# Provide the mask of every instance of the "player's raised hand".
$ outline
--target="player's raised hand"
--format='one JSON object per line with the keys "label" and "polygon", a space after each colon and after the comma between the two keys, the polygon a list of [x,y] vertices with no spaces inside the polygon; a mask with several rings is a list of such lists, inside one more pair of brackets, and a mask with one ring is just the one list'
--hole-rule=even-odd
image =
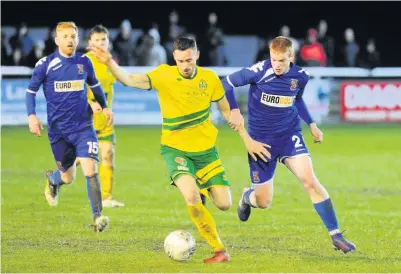
{"label": "player's raised hand", "polygon": [[316,124],[317,123],[314,123],[310,124],[310,129],[311,133],[314,138],[314,143],[321,143],[323,140],[323,132],[319,130]]}
{"label": "player's raised hand", "polygon": [[107,120],[108,121],[107,126],[109,126],[113,124],[114,116],[113,112],[111,111],[107,108],[103,108],[103,113],[105,116]]}
{"label": "player's raised hand", "polygon": [[232,109],[230,113],[229,120],[228,122],[231,128],[237,131],[244,122],[244,119],[239,109]]}
{"label": "player's raised hand", "polygon": [[88,48],[90,51],[101,63],[106,64],[112,60],[112,56],[109,51],[101,47],[99,47],[95,45],[92,46]]}
{"label": "player's raised hand", "polygon": [[39,137],[41,136],[41,130],[43,130],[43,126],[42,124],[36,115],[30,115],[28,118],[28,120],[30,132]]}
{"label": "player's raised hand", "polygon": [[271,154],[270,153],[266,148],[271,148],[271,146],[254,140],[251,138],[249,138],[246,142],[246,147],[248,152],[255,161],[257,161],[257,158],[260,157],[263,161],[267,162],[267,159],[265,158],[271,158]]}

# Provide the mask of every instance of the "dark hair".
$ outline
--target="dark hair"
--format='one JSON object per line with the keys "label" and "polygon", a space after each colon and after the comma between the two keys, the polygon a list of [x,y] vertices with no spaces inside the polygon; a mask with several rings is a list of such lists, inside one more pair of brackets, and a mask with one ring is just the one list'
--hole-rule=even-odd
{"label": "dark hair", "polygon": [[108,37],[109,33],[109,32],[107,28],[100,24],[98,25],[96,25],[91,29],[89,34],[89,38],[91,38],[91,36],[95,33],[105,33]]}
{"label": "dark hair", "polygon": [[197,45],[195,39],[190,37],[181,36],[174,42],[173,51],[177,50],[184,51],[188,49],[192,49],[196,51],[197,49]]}

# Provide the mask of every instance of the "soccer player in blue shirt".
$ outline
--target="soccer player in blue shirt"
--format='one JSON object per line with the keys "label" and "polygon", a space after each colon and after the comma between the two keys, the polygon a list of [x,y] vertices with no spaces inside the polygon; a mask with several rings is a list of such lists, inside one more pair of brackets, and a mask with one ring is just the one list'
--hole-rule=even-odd
{"label": "soccer player in blue shirt", "polygon": [[237,130],[243,125],[243,119],[234,96],[234,88],[239,86],[250,85],[248,100],[248,126],[249,136],[255,140],[270,145],[270,159],[259,154],[259,158],[252,154],[248,155],[252,187],[245,187],[242,194],[237,211],[240,221],[247,221],[251,212],[251,208],[267,208],[271,203],[273,196],[273,179],[276,167],[277,161],[283,163],[300,181],[310,196],[316,210],[331,236],[333,245],[336,250],[341,250],[345,253],[355,250],[355,245],[344,238],[340,230],[333,204],[326,190],[319,182],[313,170],[311,158],[303,138],[300,123],[300,117],[308,124],[315,143],[321,143],[323,139],[323,134],[312,119],[302,98],[305,87],[309,79],[307,71],[297,66],[291,62],[294,55],[291,39],[280,36],[272,41],[270,47],[270,60],[261,61],[248,68],[245,68],[226,77],[223,82],[231,108],[230,123],[233,128]]}
{"label": "soccer player in blue shirt", "polygon": [[56,206],[58,202],[58,196],[61,185],[74,182],[76,171],[75,159],[79,158],[87,183],[87,191],[94,220],[94,231],[101,232],[108,227],[109,217],[102,215],[102,206],[101,189],[97,172],[97,165],[99,148],[96,133],[93,127],[92,116],[92,111],[88,104],[87,96],[86,83],[89,85],[109,122],[111,125],[113,118],[113,114],[107,107],[105,95],[96,77],[91,61],[83,54],[76,52],[78,41],[78,30],[74,22],[61,22],[57,24],[55,42],[58,47],[57,51],[39,60],[35,66],[26,95],[26,104],[30,131],[37,136],[41,136],[40,132],[43,127],[35,112],[35,97],[37,92],[42,84],[47,104],[48,137],[51,145],[52,151],[58,167],[57,171],[47,171],[46,176],[45,196],[50,206]]}

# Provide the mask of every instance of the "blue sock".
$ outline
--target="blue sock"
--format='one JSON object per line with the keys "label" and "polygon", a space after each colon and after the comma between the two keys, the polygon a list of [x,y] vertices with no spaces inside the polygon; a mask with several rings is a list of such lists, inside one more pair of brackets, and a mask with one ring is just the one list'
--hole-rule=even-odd
{"label": "blue sock", "polygon": [[49,176],[50,184],[55,185],[60,185],[64,184],[64,183],[61,178],[61,174],[60,170],[56,170],[58,171],[54,172]]}
{"label": "blue sock", "polygon": [[102,212],[102,204],[101,189],[98,174],[94,174],[93,176],[86,176],[87,186],[87,192],[91,207],[92,213],[94,217],[100,216]]}
{"label": "blue sock", "polygon": [[246,191],[244,195],[244,199],[245,203],[251,206],[252,207],[256,208],[251,202],[250,197],[251,193],[255,190],[254,189],[250,189]]}
{"label": "blue sock", "polygon": [[340,233],[337,219],[334,207],[330,198],[327,199],[319,203],[315,203],[314,205],[315,209],[319,215],[330,234],[330,235],[334,235],[335,234]]}

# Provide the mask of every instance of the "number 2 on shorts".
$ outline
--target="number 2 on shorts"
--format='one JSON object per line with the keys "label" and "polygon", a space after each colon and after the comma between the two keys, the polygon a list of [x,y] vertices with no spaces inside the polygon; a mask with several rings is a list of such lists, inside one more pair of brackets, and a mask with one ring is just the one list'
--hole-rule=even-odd
{"label": "number 2 on shorts", "polygon": [[301,138],[296,135],[293,135],[292,137],[292,141],[295,141],[295,148],[301,147],[303,146],[300,142],[301,140],[299,139]]}

